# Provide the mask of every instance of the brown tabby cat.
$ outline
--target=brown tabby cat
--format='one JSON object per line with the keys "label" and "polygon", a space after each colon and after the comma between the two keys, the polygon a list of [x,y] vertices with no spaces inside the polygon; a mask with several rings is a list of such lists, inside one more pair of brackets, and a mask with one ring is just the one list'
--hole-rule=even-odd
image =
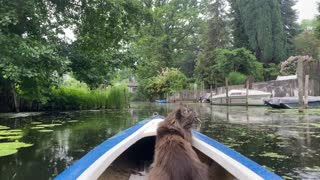
{"label": "brown tabby cat", "polygon": [[202,163],[199,159],[192,147],[191,142],[192,135],[191,130],[192,127],[199,124],[199,120],[196,113],[187,107],[181,105],[178,109],[169,115],[163,122],[159,124],[157,131],[157,138],[155,148],[155,152],[154,161],[148,177],[149,180],[207,180],[209,176],[208,175],[208,166]]}

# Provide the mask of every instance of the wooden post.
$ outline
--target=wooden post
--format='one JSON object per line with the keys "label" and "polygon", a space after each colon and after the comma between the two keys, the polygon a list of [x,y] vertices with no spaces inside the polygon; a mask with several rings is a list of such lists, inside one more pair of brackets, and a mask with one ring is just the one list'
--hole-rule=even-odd
{"label": "wooden post", "polygon": [[303,93],[304,86],[303,85],[303,78],[304,80],[303,73],[303,61],[302,57],[299,57],[298,61],[297,72],[298,84],[298,88],[299,92],[298,90],[299,102],[299,112],[303,112],[304,110]]}
{"label": "wooden post", "polygon": [[211,104],[212,92],[212,83],[210,86],[210,102]]}
{"label": "wooden post", "polygon": [[304,96],[304,107],[305,109],[308,108],[308,97],[309,83],[309,75],[306,75],[305,77],[305,81]]}
{"label": "wooden post", "polygon": [[229,94],[228,96],[229,91],[228,82],[228,78],[225,78],[226,92],[226,103],[228,107],[229,105]]}
{"label": "wooden post", "polygon": [[249,87],[249,79],[247,79],[246,82],[246,106],[248,109],[248,101]]}
{"label": "wooden post", "polygon": [[217,80],[216,79],[214,80],[215,86],[215,93],[217,96],[218,92],[217,85]]}

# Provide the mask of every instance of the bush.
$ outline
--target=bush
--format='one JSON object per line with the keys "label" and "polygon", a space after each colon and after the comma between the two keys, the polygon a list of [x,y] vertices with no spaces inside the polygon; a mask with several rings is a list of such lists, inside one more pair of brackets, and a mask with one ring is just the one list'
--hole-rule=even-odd
{"label": "bush", "polygon": [[231,72],[228,76],[228,78],[230,85],[235,85],[244,84],[246,80],[247,77],[243,74],[238,72]]}
{"label": "bush", "polygon": [[281,75],[295,75],[296,73],[298,61],[300,57],[304,59],[302,60],[305,62],[311,62],[313,60],[312,57],[308,56],[292,56],[290,57],[286,60],[281,63],[281,69],[280,71]]}
{"label": "bush", "polygon": [[145,84],[142,85],[144,89],[143,88],[144,93],[145,91],[150,100],[155,97],[164,98],[166,94],[171,94],[186,87],[187,83],[187,77],[181,72],[178,69],[174,68],[165,68],[156,76],[152,77],[148,80],[147,80]]}

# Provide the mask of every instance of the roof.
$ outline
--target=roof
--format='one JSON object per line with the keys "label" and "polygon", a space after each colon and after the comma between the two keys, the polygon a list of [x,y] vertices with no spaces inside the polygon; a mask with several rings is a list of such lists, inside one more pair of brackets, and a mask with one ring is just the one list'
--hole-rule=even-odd
{"label": "roof", "polygon": [[297,75],[290,75],[286,76],[278,76],[276,80],[288,80],[297,79]]}

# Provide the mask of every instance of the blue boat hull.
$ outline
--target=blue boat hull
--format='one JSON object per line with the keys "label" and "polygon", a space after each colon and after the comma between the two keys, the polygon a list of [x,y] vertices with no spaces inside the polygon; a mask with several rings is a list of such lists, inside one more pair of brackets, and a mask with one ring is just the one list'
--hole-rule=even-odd
{"label": "blue boat hull", "polygon": [[[163,119],[163,117],[156,116],[140,122],[130,128],[119,133],[102,143],[76,162],[71,166],[56,177],[55,180],[76,179],[99,179],[108,169],[112,162],[116,161],[116,158],[120,155],[127,152],[127,150],[134,146],[143,139],[153,137],[154,140],[157,126]],[[193,131],[193,139],[192,146],[199,151],[220,165],[233,176],[238,179],[254,180],[259,179],[283,179],[275,174],[230,148],[196,131]],[[132,152],[151,151],[153,152],[154,143],[149,150],[145,145],[140,149]],[[130,154],[130,157],[135,157],[135,154]],[[142,158],[146,155],[142,152]],[[128,141],[132,138],[134,142]]]}
{"label": "blue boat hull", "polygon": [[156,103],[168,103],[168,100],[155,100]]}

